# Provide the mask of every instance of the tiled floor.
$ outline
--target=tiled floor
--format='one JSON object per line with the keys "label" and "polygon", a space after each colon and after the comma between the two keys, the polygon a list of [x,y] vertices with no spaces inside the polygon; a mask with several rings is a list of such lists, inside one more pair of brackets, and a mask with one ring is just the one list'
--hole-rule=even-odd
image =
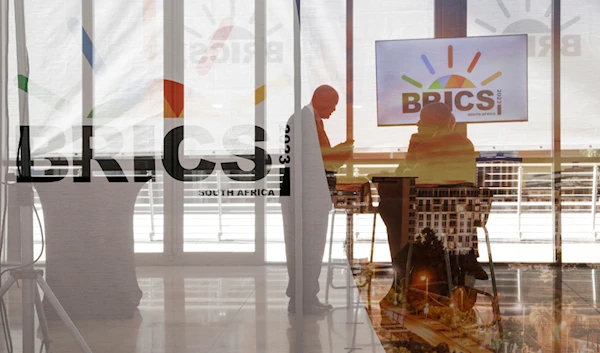
{"label": "tiled floor", "polygon": [[[345,309],[348,301],[355,303],[358,291],[353,287],[349,293],[344,289],[330,289],[329,300],[336,309],[328,316],[304,316],[302,322],[287,314],[287,299],[284,294],[287,283],[287,274],[284,266],[264,266],[260,267],[138,267],[138,280],[144,294],[137,316],[129,320],[76,321],[77,326],[94,352],[195,353],[251,353],[350,352],[353,347],[359,352],[385,353],[371,322],[377,326],[380,320],[370,318],[362,305],[359,310]],[[545,267],[512,267],[497,267],[496,274],[503,322],[526,319],[529,324],[534,310],[540,313],[551,313],[554,291],[553,285],[556,269]],[[597,306],[597,271],[586,267],[563,269],[563,319],[573,352],[582,351],[575,348],[584,336],[573,338],[583,325],[594,338],[600,333],[600,312]],[[21,309],[20,288],[13,287],[7,299],[15,352],[21,352]],[[50,321],[50,330],[54,352],[80,352],[61,321]],[[342,286],[346,284],[346,278],[340,269],[335,272],[335,285]],[[326,268],[321,275],[321,300],[325,301]],[[476,287],[491,292],[491,281],[479,281]],[[478,299],[479,309],[486,311],[486,301]],[[390,288],[380,282],[377,286],[379,292]],[[538,324],[535,328],[544,331],[550,329],[550,320],[545,328]],[[7,352],[0,336],[0,352]],[[547,346],[543,352],[551,352]]]}
{"label": "tiled floor", "polygon": [[[361,307],[358,311],[345,309],[347,294],[345,289],[331,290],[329,294],[330,302],[337,308],[328,316],[303,316],[303,322],[296,321],[296,316],[289,316],[287,312],[287,299],[284,293],[287,283],[287,273],[284,266],[264,267],[138,267],[138,280],[144,293],[138,314],[132,320],[75,321],[76,325],[94,352],[127,353],[139,352],[148,353],[205,353],[330,352],[348,352],[350,347],[359,347],[361,352],[384,353],[383,349],[372,327],[365,309]],[[21,312],[20,290],[15,287],[9,292],[8,303],[15,352],[21,352],[21,334],[20,330]],[[49,327],[55,353],[80,352],[61,321],[50,321]],[[338,270],[334,278],[337,285],[345,285],[345,276]],[[325,268],[322,277],[321,300],[325,300]],[[0,338],[0,352],[7,351]],[[351,295],[356,299],[357,289],[352,288]],[[300,331],[303,335],[304,343],[299,341]]]}

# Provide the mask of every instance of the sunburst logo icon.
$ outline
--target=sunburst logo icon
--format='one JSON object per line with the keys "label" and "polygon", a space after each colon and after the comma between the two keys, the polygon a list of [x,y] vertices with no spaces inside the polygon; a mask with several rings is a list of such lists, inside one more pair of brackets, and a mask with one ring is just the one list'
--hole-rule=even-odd
{"label": "sunburst logo icon", "polygon": [[[454,89],[472,89],[478,87],[468,78],[459,74],[450,74],[435,79],[433,83],[429,85],[428,89],[431,90]],[[466,71],[470,75],[476,68],[478,63],[482,56],[482,52],[477,52],[471,61]],[[421,54],[421,60],[431,75],[436,76],[436,71],[426,54]],[[449,44],[448,49],[447,65],[449,69],[454,69],[454,47]],[[497,72],[488,77],[479,84],[484,87],[502,76],[502,71],[497,71]],[[412,85],[420,89],[425,85],[403,74],[402,79]]]}
{"label": "sunburst logo icon", "polygon": [[[252,14],[247,20],[247,26],[240,25],[235,22],[236,14],[235,0],[230,0],[230,6],[229,15],[218,21],[214,14],[206,5],[202,5],[202,10],[210,25],[216,27],[211,35],[207,36],[202,34],[195,28],[187,25],[184,29],[195,38],[190,47],[190,61],[197,65],[197,74],[204,75],[209,73],[215,64],[229,63],[238,64],[246,64],[251,62],[255,55],[255,37],[254,32],[245,28],[254,26],[256,16]],[[266,60],[270,63],[278,63],[283,62],[283,41],[267,40],[266,51]],[[267,38],[284,27],[279,23],[267,29]]]}
{"label": "sunburst logo icon", "polygon": [[[490,19],[477,17],[474,22],[480,29],[484,29],[482,34],[488,35],[491,34],[529,34],[529,56],[540,57],[546,57],[550,55],[551,51],[551,35],[550,18],[552,14],[552,3],[545,7],[539,7],[539,2],[535,2],[532,8],[532,0],[518,1],[519,5],[523,4],[523,7],[511,7],[506,4],[504,0],[495,0],[495,3],[505,19],[510,22],[502,29],[497,25],[490,23]],[[581,56],[581,35],[568,33],[562,35],[561,42],[561,51],[564,56]],[[561,31],[567,31],[574,25],[581,21],[580,15],[568,18],[561,26]]]}

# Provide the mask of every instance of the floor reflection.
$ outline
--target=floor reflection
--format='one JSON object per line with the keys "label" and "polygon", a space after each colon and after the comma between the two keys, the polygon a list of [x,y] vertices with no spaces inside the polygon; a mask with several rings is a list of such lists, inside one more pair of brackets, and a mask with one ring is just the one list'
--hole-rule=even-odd
{"label": "floor reflection", "polygon": [[[443,352],[449,351],[466,352],[556,352],[553,347],[554,340],[559,336],[560,352],[600,352],[600,311],[597,307],[596,269],[588,267],[564,267],[562,271],[562,308],[560,321],[557,327],[553,327],[555,295],[554,283],[559,273],[557,268],[545,266],[513,265],[495,268],[502,328],[501,334],[498,325],[477,328],[460,325],[461,320],[473,322],[475,326],[493,322],[491,299],[479,295],[475,307],[469,312],[470,318],[460,312],[457,318],[449,307],[445,313],[433,305],[427,312],[404,311],[401,316],[399,307],[385,302],[381,311],[378,305],[372,305],[371,316],[376,331],[389,352],[422,352],[426,351]],[[477,281],[476,288],[492,294],[492,281]],[[504,344],[498,342],[502,333]]]}
{"label": "floor reflection", "polygon": [[[94,352],[126,352],[229,353],[304,352],[327,353],[348,352],[353,348],[361,352],[395,352],[443,351],[446,346],[458,352],[491,352],[489,342],[494,330],[450,330],[431,315],[426,318],[424,313],[404,313],[402,320],[391,318],[380,310],[379,301],[389,289],[390,278],[381,277],[375,280],[372,286],[370,311],[365,289],[352,288],[349,293],[344,289],[329,289],[329,301],[336,309],[327,316],[305,316],[302,321],[287,313],[287,299],[284,295],[288,277],[284,266],[258,267],[138,267],[138,279],[144,294],[138,313],[131,320],[80,320],[75,323]],[[552,352],[552,309],[556,269],[542,266],[507,266],[496,268],[503,327],[509,352]],[[561,330],[563,351],[576,352],[600,352],[600,312],[597,307],[597,270],[586,267],[563,269],[563,305]],[[21,306],[20,289],[15,286],[9,293],[7,300],[14,351],[21,352]],[[76,344],[60,321],[49,321],[54,352],[80,352]],[[490,317],[491,307],[489,300],[479,297],[475,309],[484,322]],[[333,280],[336,286],[346,286],[346,277],[337,269]],[[491,292],[491,281],[477,281],[477,288]],[[321,289],[326,287],[326,273],[324,269]],[[0,341],[0,352],[7,352],[6,347]],[[321,300],[325,302],[325,290],[321,290]]]}
{"label": "floor reflection", "polygon": [[[75,324],[84,337],[93,352],[129,353],[138,352],[216,353],[315,352],[346,352],[347,348],[360,347],[362,352],[384,353],[364,307],[358,302],[358,310],[353,309],[359,296],[355,286],[348,292],[344,289],[330,289],[329,301],[336,309],[327,316],[304,316],[300,322],[296,316],[287,314],[288,299],[285,295],[287,273],[284,266],[251,267],[138,267],[138,280],[144,294],[139,309],[132,320],[76,320]],[[21,352],[21,291],[15,286],[7,296],[14,352]],[[76,343],[60,321],[49,321],[53,352],[80,352]],[[337,269],[333,280],[337,286],[346,285],[346,277]],[[40,347],[41,333],[37,333],[36,352]],[[0,341],[0,352],[7,352],[6,348]],[[325,288],[326,278],[322,275],[322,288]],[[320,299],[325,302],[324,289]]]}

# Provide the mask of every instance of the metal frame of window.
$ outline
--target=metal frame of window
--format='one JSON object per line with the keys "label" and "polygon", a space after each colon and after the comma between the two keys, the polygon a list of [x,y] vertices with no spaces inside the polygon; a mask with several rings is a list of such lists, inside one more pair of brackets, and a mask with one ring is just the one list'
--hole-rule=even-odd
{"label": "metal frame of window", "polygon": [[[553,116],[552,123],[553,140],[552,155],[553,174],[552,187],[554,194],[553,201],[553,225],[554,263],[558,265],[562,264],[562,243],[560,217],[561,211],[560,189],[561,185],[561,169],[560,60],[559,56],[561,0],[553,0],[552,27],[553,48],[552,57]],[[186,257],[183,253],[183,187],[182,183],[166,182],[165,191],[168,196],[165,200],[165,210],[170,210],[165,216],[164,254],[135,254],[140,263],[166,264],[182,262],[175,258]],[[164,27],[165,47],[164,51],[165,67],[165,78],[183,83],[183,0],[164,1],[165,18]],[[229,259],[221,253],[214,255],[202,253],[187,260],[182,263],[195,262],[216,264],[220,262],[258,264],[265,263],[265,204],[258,196],[255,201],[255,252],[247,257],[240,254],[232,254],[233,258]],[[435,37],[466,35],[467,0],[435,0]],[[266,0],[255,0],[256,18],[255,22],[257,54],[255,64],[255,89],[265,91],[266,64],[264,53],[266,22]],[[346,38],[347,48],[347,112],[346,129],[348,139],[354,135],[353,112],[353,8],[354,0],[346,0],[347,34]],[[83,85],[82,106],[82,124],[91,124],[86,115],[94,105],[94,74],[82,54]],[[94,0],[84,0],[82,8],[82,22],[91,40],[94,40]],[[266,126],[266,109],[263,101],[255,105],[255,121],[257,126]],[[2,112],[6,110],[5,92],[6,78],[2,86]],[[171,129],[178,119],[165,119],[165,129]],[[299,65],[301,53],[298,46],[295,56],[295,63]],[[3,49],[9,33],[2,31]],[[294,41],[300,41],[300,30],[294,32]],[[299,87],[294,87],[299,90],[294,94],[297,102],[300,98]],[[300,2],[294,0],[295,9],[300,9]],[[297,82],[302,72],[297,72]],[[7,13],[3,11],[3,18],[7,18]],[[4,73],[6,63],[2,63]],[[8,26],[5,20],[2,26]],[[348,168],[348,172],[352,172],[352,168]],[[263,187],[257,183],[258,188]]]}
{"label": "metal frame of window", "polygon": [[[266,198],[258,196],[254,198],[255,220],[254,251],[245,253],[209,252],[184,252],[184,235],[184,183],[169,177],[165,176],[164,221],[164,249],[162,254],[135,254],[138,264],[206,265],[260,265],[265,263]],[[184,0],[164,1],[164,79],[184,84]],[[257,98],[255,106],[255,126],[266,127],[266,102],[258,99],[260,92],[265,92],[266,74],[266,0],[254,0],[255,10],[255,93]],[[182,117],[172,119],[164,119],[164,131],[169,131],[176,127],[185,125]],[[254,188],[265,188],[266,180],[255,181]],[[261,168],[261,164],[266,161],[257,161],[257,168]],[[265,148],[264,144],[258,146]]]}

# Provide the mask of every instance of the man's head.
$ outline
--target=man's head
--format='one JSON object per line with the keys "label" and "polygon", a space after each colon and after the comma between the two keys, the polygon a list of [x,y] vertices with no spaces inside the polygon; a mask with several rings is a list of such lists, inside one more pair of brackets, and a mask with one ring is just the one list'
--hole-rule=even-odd
{"label": "man's head", "polygon": [[449,106],[440,102],[427,104],[421,111],[419,121],[417,124],[419,134],[428,135],[432,135],[439,130],[448,129],[453,129],[456,122],[454,115],[453,115]]}
{"label": "man's head", "polygon": [[316,89],[313,95],[312,101],[312,105],[315,112],[323,119],[328,119],[335,110],[339,100],[339,96],[336,90],[332,87],[328,85],[322,85]]}

